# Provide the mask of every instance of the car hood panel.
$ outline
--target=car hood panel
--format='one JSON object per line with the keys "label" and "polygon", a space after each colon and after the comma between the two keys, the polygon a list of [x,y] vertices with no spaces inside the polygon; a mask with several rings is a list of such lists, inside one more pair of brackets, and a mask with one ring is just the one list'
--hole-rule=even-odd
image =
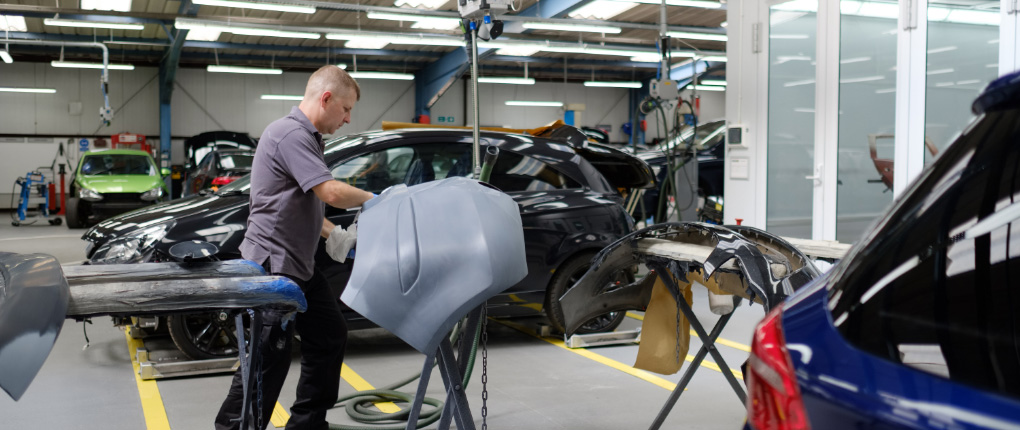
{"label": "car hood panel", "polygon": [[143,176],[115,175],[113,176],[81,176],[78,180],[82,186],[96,191],[100,193],[141,193],[152,189],[161,186],[162,182],[159,177],[151,176]]}
{"label": "car hood panel", "polygon": [[248,195],[242,194],[225,196],[214,195],[198,196],[166,202],[140,209],[103,221],[86,232],[82,238],[98,245],[105,243],[110,237],[120,237],[137,229],[155,224],[163,220],[175,219],[180,223],[185,220],[223,211],[236,209],[248,205]]}

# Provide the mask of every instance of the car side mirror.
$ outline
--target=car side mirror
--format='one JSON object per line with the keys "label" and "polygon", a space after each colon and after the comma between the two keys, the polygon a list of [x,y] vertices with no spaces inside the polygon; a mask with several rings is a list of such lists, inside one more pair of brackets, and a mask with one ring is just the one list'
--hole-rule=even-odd
{"label": "car side mirror", "polygon": [[164,168],[161,168],[161,175],[165,177],[171,174],[171,170],[168,168]]}

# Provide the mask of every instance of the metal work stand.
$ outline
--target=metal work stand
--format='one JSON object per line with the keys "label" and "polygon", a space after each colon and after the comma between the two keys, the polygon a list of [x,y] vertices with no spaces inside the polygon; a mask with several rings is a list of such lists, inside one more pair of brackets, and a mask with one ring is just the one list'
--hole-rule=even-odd
{"label": "metal work stand", "polygon": [[426,355],[419,383],[407,423],[406,430],[415,430],[430,377],[434,361],[438,359],[438,365],[446,390],[447,396],[437,429],[448,430],[452,422],[456,422],[457,429],[474,430],[475,426],[464,389],[463,380],[467,367],[474,337],[480,327],[480,321],[482,308],[480,307],[468,313],[466,325],[468,328],[462,336],[458,355],[454,356],[452,344],[449,338],[444,338],[435,352]]}
{"label": "metal work stand", "polygon": [[[240,365],[242,378],[243,396],[242,410],[240,417],[240,429],[247,430],[250,426],[254,426],[258,423],[249,422],[249,418],[253,418],[262,413],[260,407],[252,408],[253,393],[256,401],[261,402],[261,377],[256,373],[261,370],[261,366],[256,364],[253,359],[257,357],[261,360],[261,346],[262,316],[260,312],[256,310],[248,309],[247,312],[251,319],[251,327],[250,340],[246,346],[243,320],[244,312],[238,313],[235,317]],[[256,382],[253,387],[252,382]]]}
{"label": "metal work stand", "polygon": [[[648,265],[665,284],[677,303],[678,308],[686,317],[702,342],[702,346],[663,406],[650,427],[650,430],[655,430],[659,429],[700,366],[707,354],[711,354],[716,361],[721,371],[742,403],[746,403],[746,395],[740,383],[733,374],[715,345],[716,340],[732,316],[733,312],[720,317],[710,333],[707,333],[685,299],[681,297],[679,288],[667,266],[658,262],[649,262]],[[734,295],[734,311],[738,306],[741,298]]]}

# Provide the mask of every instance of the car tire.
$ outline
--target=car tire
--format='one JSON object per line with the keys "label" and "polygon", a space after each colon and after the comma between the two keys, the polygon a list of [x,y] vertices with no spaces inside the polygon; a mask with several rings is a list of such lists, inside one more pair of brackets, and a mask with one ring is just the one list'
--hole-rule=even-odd
{"label": "car tire", "polygon": [[76,229],[85,227],[84,223],[85,219],[81,215],[81,209],[79,205],[79,198],[68,198],[66,204],[65,213],[68,229]]}
{"label": "car tire", "polygon": [[195,360],[211,359],[233,357],[237,355],[238,351],[235,325],[233,317],[221,317],[226,314],[218,311],[188,314],[175,314],[167,317],[167,325],[174,344],[188,357]]}
{"label": "car tire", "polygon": [[[571,257],[557,269],[552,278],[548,288],[544,306],[545,312],[551,324],[557,331],[564,332],[565,325],[562,309],[558,299],[580,279],[590,267],[590,261],[594,254],[589,252]],[[608,332],[615,330],[622,322],[626,316],[624,311],[618,311],[598,316],[585,323],[575,333],[582,334]],[[620,276],[622,281],[633,282],[633,275],[622,269]]]}

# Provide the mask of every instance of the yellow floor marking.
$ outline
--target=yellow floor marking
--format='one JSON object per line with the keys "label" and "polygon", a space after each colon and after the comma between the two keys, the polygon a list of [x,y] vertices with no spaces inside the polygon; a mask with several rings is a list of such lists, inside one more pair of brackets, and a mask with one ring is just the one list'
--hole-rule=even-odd
{"label": "yellow floor marking", "polygon": [[585,349],[572,349],[567,347],[562,340],[543,337],[531,330],[518,324],[506,321],[496,319],[492,320],[552,344],[556,346],[626,373],[671,391],[676,388],[676,384],[643,370],[637,369],[614,360],[600,355]]}
{"label": "yellow floor marking", "polygon": [[271,422],[275,428],[284,428],[286,424],[290,417],[284,408],[277,402],[273,410],[271,418]]}
{"label": "yellow floor marking", "polygon": [[[716,343],[750,353],[751,351],[750,347],[746,345],[737,342],[722,338],[717,338]],[[625,316],[642,321],[643,321],[643,316],[632,312],[627,312]],[[691,335],[697,337],[697,333],[692,329],[690,330]]]}
{"label": "yellow floor marking", "polygon": [[[345,363],[342,366],[341,377],[356,390],[360,391],[372,390],[376,388],[369,383],[353,370]],[[385,413],[393,413],[398,412],[402,409],[392,402],[384,401],[380,401],[373,404],[381,411]]]}
{"label": "yellow floor marking", "polygon": [[133,339],[125,330],[125,335],[130,355],[136,383],[138,390],[147,430],[169,430],[170,427],[163,402],[155,380],[142,380],[139,373],[140,365],[137,360],[137,349],[144,346],[142,339]]}
{"label": "yellow floor marking", "polygon": [[510,293],[509,298],[519,306],[531,309],[538,311],[542,311],[542,304],[536,303],[531,303],[527,302],[516,295]]}

